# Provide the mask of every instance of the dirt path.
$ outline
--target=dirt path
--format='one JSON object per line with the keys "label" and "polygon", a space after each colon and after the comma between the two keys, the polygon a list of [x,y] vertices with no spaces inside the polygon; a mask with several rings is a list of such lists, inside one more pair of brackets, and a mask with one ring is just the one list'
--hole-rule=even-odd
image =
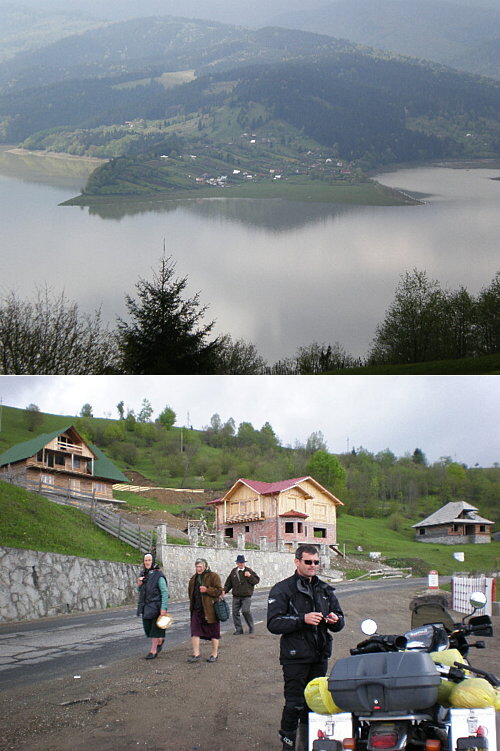
{"label": "dirt path", "polygon": [[[211,665],[204,661],[193,665],[185,663],[190,651],[188,643],[165,650],[155,661],[126,657],[109,668],[92,670],[76,678],[72,675],[28,688],[4,691],[0,698],[0,751],[128,751],[146,748],[151,751],[279,751],[277,732],[282,703],[281,673],[277,658],[279,637],[268,634],[264,623],[259,623],[253,636],[225,636],[221,642],[219,662]],[[409,628],[409,604],[413,590],[370,592],[358,597],[346,597],[342,604],[342,584],[336,591],[346,613],[347,624],[343,632],[334,636],[336,657],[348,656],[348,649],[360,640],[359,623],[365,616],[375,617],[382,632],[393,633]],[[473,650],[471,659],[474,665],[500,673],[500,616],[493,618],[496,637],[487,640],[487,650]]]}

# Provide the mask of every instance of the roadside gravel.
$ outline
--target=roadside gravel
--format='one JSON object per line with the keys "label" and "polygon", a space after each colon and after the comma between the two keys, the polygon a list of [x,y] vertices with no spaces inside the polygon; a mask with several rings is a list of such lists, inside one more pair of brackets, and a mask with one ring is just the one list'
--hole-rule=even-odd
{"label": "roadside gravel", "polygon": [[[89,670],[77,678],[71,675],[52,681],[3,692],[0,696],[0,751],[129,751],[143,748],[153,751],[279,751],[277,732],[282,704],[281,670],[278,663],[278,637],[268,634],[264,623],[258,623],[254,635],[237,636],[227,635],[222,639],[219,662],[212,664],[203,661],[190,665],[185,661],[190,652],[189,642],[168,649],[168,635],[166,647],[155,661],[127,657],[104,669]],[[359,623],[365,617],[376,618],[381,632],[396,633],[406,630],[410,622],[409,601],[418,589],[371,591],[342,599],[342,585],[338,585],[337,593],[346,615],[347,622],[344,630],[335,636],[335,657],[348,656],[349,648],[360,640]],[[473,664],[500,674],[500,616],[494,616],[496,636],[487,640],[487,650],[473,650],[471,657]],[[205,646],[204,658],[210,654]]]}

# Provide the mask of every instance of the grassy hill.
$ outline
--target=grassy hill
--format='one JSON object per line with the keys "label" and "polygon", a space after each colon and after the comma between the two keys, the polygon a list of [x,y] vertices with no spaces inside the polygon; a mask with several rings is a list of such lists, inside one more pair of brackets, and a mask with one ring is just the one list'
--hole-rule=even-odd
{"label": "grassy hill", "polygon": [[[108,535],[93,524],[88,516],[75,508],[59,505],[37,495],[0,481],[0,546],[37,550],[94,559],[136,563],[141,559],[138,551]],[[413,541],[414,535],[409,526],[401,532],[390,530],[386,519],[363,519],[345,514],[341,514],[338,521],[338,541],[341,549],[345,546],[346,553],[357,558],[365,556],[367,560],[367,567],[378,568],[375,561],[372,566],[368,561],[368,551],[380,551],[389,565],[397,567],[412,567],[415,576],[426,576],[428,571],[436,569],[442,576],[464,571],[489,573],[500,568],[500,543],[485,545],[453,546],[422,544]],[[158,502],[141,498],[142,508],[158,508]],[[465,550],[465,561],[461,563],[453,559],[452,552]],[[347,575],[354,575],[356,571],[347,569]],[[358,546],[362,546],[365,552],[357,551]],[[133,495],[123,493],[121,498]]]}
{"label": "grassy hill", "polygon": [[60,505],[36,494],[0,481],[0,545],[10,547],[84,557],[92,559],[135,563],[140,562],[141,557],[140,552],[111,536],[94,525],[89,516],[76,508]]}

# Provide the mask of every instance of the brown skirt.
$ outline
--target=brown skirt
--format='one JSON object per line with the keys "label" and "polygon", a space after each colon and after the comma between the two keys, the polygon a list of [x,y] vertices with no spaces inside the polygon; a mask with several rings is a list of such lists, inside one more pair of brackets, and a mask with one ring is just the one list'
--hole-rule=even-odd
{"label": "brown skirt", "polygon": [[191,635],[205,640],[220,639],[220,622],[218,621],[212,624],[207,622],[203,611],[192,610],[191,619]]}

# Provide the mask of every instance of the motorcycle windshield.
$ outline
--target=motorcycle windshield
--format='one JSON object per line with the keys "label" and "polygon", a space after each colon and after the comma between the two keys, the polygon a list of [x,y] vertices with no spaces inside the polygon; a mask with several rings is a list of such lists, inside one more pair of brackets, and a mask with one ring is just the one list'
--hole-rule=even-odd
{"label": "motorcycle windshield", "polygon": [[442,625],[434,624],[423,625],[404,633],[407,640],[407,650],[420,650],[428,652],[435,651],[441,651],[447,649],[449,645],[449,640],[446,631]]}

